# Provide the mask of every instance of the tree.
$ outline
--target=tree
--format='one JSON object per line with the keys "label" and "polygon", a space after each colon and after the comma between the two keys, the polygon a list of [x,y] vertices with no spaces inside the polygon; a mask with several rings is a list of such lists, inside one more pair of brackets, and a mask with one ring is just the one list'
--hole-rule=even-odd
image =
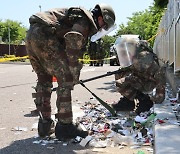
{"label": "tree", "polygon": [[167,7],[168,1],[169,0],[154,0],[155,4],[156,7],[163,8]]}
{"label": "tree", "polygon": [[13,44],[21,44],[22,42],[23,41],[24,41],[26,35],[26,31],[27,29],[25,27],[21,26],[21,23],[16,21],[14,21],[7,19],[9,20],[7,20],[4,22],[0,21],[0,36],[2,37],[2,41],[5,42],[7,42],[9,39],[9,33],[10,35],[10,43]]}
{"label": "tree", "polygon": [[[110,48],[111,46],[115,41],[115,36],[111,36],[107,35],[103,37],[102,36],[102,41],[101,46],[102,44],[103,55],[104,53],[103,57],[107,57],[105,58],[109,57]],[[86,57],[86,59],[89,59],[88,51],[90,44],[90,39],[86,46],[86,51],[83,56],[84,57]]]}
{"label": "tree", "polygon": [[122,23],[119,27],[119,29],[116,35],[118,36],[124,34],[135,34],[139,35],[144,39],[146,40],[150,40],[150,42],[151,45],[153,45],[154,41],[152,38],[151,41],[150,38],[151,38],[157,34],[157,29],[158,29],[161,18],[164,12],[164,9],[157,8],[156,6],[150,6],[149,9],[144,10],[146,11],[137,12],[133,13],[132,17],[127,18],[130,20],[127,22],[127,26],[126,26],[123,24]]}
{"label": "tree", "polygon": [[107,35],[103,37],[102,40],[103,40],[102,47],[105,53],[105,57],[108,57],[109,55],[111,45],[115,42],[115,37],[113,36],[109,36]]}

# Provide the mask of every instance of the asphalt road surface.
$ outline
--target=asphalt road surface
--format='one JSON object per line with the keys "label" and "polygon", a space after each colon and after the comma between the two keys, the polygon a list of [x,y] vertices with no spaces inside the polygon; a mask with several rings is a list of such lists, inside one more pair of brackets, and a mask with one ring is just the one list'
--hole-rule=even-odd
{"label": "asphalt road surface", "polygon": [[[139,149],[132,149],[128,147],[121,149],[117,147],[109,147],[101,149],[95,150],[91,147],[83,147],[78,144],[73,144],[71,143],[65,146],[61,143],[50,145],[46,145],[34,144],[33,142],[37,140],[37,130],[33,129],[33,125],[37,124],[38,118],[37,116],[31,116],[31,112],[35,107],[31,93],[35,92],[32,87],[36,85],[36,81],[37,79],[36,75],[32,70],[31,65],[13,64],[0,64],[0,154],[91,154],[98,153],[109,154],[107,153],[116,154],[130,154],[137,153]],[[94,93],[106,102],[111,103],[118,100],[121,95],[115,91],[114,75],[106,77],[89,82],[85,84]],[[76,85],[72,93],[74,116],[76,117],[79,112],[77,106],[89,101],[92,97],[92,96],[85,88],[80,85]],[[91,67],[85,64],[81,72],[80,79],[84,80],[85,79],[106,73],[109,71],[113,71],[118,69],[118,66],[110,66],[106,64],[102,67]],[[55,100],[56,102],[56,94],[57,93],[53,92],[52,97],[52,114],[56,114]],[[56,87],[58,83],[54,83],[54,87]],[[149,153],[145,150],[142,150],[147,153]]]}

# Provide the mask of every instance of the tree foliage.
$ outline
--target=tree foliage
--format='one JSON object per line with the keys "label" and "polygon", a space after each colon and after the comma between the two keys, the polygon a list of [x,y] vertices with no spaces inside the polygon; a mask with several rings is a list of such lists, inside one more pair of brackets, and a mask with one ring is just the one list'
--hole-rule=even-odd
{"label": "tree foliage", "polygon": [[[142,38],[143,39],[148,40],[154,36],[156,35],[159,24],[164,11],[163,9],[160,9],[154,6],[150,6],[149,9],[144,10],[146,11],[137,12],[133,13],[132,17],[127,18],[130,20],[127,22],[127,26],[126,26],[123,24],[122,23],[119,27],[119,29],[116,35],[118,36],[124,34],[137,34],[141,36]],[[152,38],[150,41],[150,42],[152,46],[154,41]]]}
{"label": "tree foliage", "polygon": [[[149,6],[149,8],[143,11],[137,12],[132,13],[132,17],[128,17],[128,21],[126,25],[124,24],[120,24],[116,33],[116,35],[112,36],[106,36],[102,38],[103,42],[104,43],[102,45],[107,58],[109,55],[110,46],[115,42],[116,37],[123,34],[136,34],[141,35],[142,38],[148,40],[153,37],[157,34],[157,30],[162,16],[164,12],[164,6],[165,8],[169,0],[154,0],[154,2],[153,6]],[[7,20],[3,22],[0,19],[0,36],[2,37],[2,41],[4,42],[8,42],[9,40],[9,31],[10,33],[10,40],[12,44],[19,44],[23,41],[24,41],[26,34],[26,28],[22,26],[21,22],[14,21],[7,19]],[[150,44],[153,45],[154,40],[152,38]],[[87,45],[86,49],[87,47],[88,49],[88,43]]]}
{"label": "tree foliage", "polygon": [[103,41],[102,47],[105,53],[105,57],[108,57],[109,55],[110,48],[111,46],[115,41],[115,37],[106,35],[106,37],[105,35],[102,39]]}
{"label": "tree foliage", "polygon": [[149,8],[142,11],[136,12],[132,14],[132,17],[128,17],[128,21],[126,25],[124,24],[120,24],[116,33],[116,35],[112,36],[106,36],[102,38],[103,42],[103,48],[105,53],[106,51],[106,57],[110,56],[109,55],[110,46],[114,43],[116,38],[121,35],[126,34],[135,34],[139,35],[144,39],[149,41],[151,46],[153,46],[154,40],[155,37],[158,32],[159,23],[160,23],[162,15],[164,14],[164,9],[162,8],[156,7],[154,3],[153,6],[149,6]]}
{"label": "tree foliage", "polygon": [[169,0],[154,0],[155,4],[156,7],[163,8],[167,7],[168,1]]}
{"label": "tree foliage", "polygon": [[5,22],[0,21],[0,36],[2,37],[2,41],[5,42],[9,42],[9,35],[10,37],[10,43],[13,44],[21,44],[22,42],[23,41],[24,41],[26,34],[26,30],[27,30],[25,27],[24,28],[20,22],[14,21],[7,19],[9,20],[3,21]]}

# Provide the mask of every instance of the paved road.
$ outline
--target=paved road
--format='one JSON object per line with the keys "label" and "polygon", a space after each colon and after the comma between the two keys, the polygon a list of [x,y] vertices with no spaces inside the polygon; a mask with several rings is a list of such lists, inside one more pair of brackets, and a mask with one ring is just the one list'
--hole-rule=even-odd
{"label": "paved road", "polygon": [[[30,116],[30,111],[36,108],[31,97],[31,93],[35,91],[31,87],[36,85],[36,74],[32,70],[31,65],[9,64],[0,64],[0,154],[36,154],[52,154],[59,153],[74,154],[76,153],[81,154],[98,153],[93,151],[93,150],[89,148],[83,148],[77,144],[71,144],[67,146],[63,146],[62,144],[54,144],[52,148],[52,146],[42,146],[38,144],[33,144],[33,140],[37,140],[33,137],[37,136],[37,130],[32,130],[33,123],[37,123],[39,117],[34,117]],[[115,92],[114,80],[114,76],[109,76],[107,77],[86,83],[86,86],[90,89],[101,98],[105,101],[111,103],[119,99],[120,95],[119,93]],[[113,66],[105,65],[102,67],[90,67],[87,65],[82,68],[80,79],[85,79],[106,73],[108,71],[112,71],[118,69],[118,66]],[[89,92],[80,85],[76,85],[72,93],[73,99],[73,107],[76,112],[77,102],[81,104],[88,101],[92,96]],[[120,150],[116,147],[110,147],[102,150],[101,153],[137,153],[138,150],[127,148]],[[56,111],[55,104],[56,96],[55,91],[52,96],[52,103],[53,113],[57,112]],[[17,131],[17,128],[24,130],[22,131]],[[57,87],[56,83],[54,83],[54,87]]]}

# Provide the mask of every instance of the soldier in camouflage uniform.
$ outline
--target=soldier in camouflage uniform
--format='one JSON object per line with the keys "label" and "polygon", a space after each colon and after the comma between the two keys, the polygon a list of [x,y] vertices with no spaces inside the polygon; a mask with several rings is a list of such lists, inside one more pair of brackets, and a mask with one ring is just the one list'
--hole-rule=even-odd
{"label": "soldier in camouflage uniform", "polygon": [[[101,60],[105,57],[105,53],[102,49],[102,40],[100,39],[98,40],[95,42],[90,42],[89,46],[88,51],[90,57],[90,60],[93,60],[91,61],[90,62],[90,66],[103,66],[103,60]],[[96,61],[93,61],[94,59]]]}
{"label": "soldier in camouflage uniform", "polygon": [[[152,49],[148,46],[147,42],[142,40],[135,42],[137,41],[132,42],[128,40],[127,40],[125,44],[127,49],[128,47],[128,43],[132,44],[134,45],[134,49],[135,53],[132,54],[130,47],[128,50],[129,50],[128,56],[132,61],[130,65],[128,66],[129,70],[123,73],[115,75],[116,84],[118,92],[122,94],[123,97],[122,97],[118,103],[116,103],[112,104],[115,110],[119,111],[126,110],[134,110],[135,106],[134,98],[135,99],[137,99],[139,103],[138,104],[135,111],[138,115],[142,112],[147,111],[153,106],[153,102],[158,103],[162,103],[165,97],[165,82],[166,84],[165,75],[165,68],[164,66],[160,67],[156,54],[154,54]],[[148,93],[153,91],[153,89],[157,89],[155,95],[150,97]],[[122,56],[119,60],[121,65],[126,58]],[[123,46],[123,44],[120,45]]]}
{"label": "soldier in camouflage uniform", "polygon": [[102,39],[99,39],[97,42],[97,46],[96,59],[98,60],[95,66],[100,66],[98,65],[103,66],[103,60],[105,56],[106,53],[104,51],[102,45]]}
{"label": "soldier in camouflage uniform", "polygon": [[81,50],[85,45],[89,37],[90,37],[103,28],[108,29],[114,25],[115,19],[115,15],[113,9],[109,5],[103,4],[99,4],[91,11],[87,11],[86,9],[78,7],[55,9],[43,12],[40,12],[30,17],[30,28],[27,34],[26,42],[26,46],[31,64],[37,75],[38,80],[37,85],[35,89],[37,91],[32,95],[35,99],[35,103],[40,114],[40,117],[38,125],[38,130],[39,136],[43,137],[51,134],[51,131],[53,127],[53,121],[51,118],[51,105],[50,101],[51,97],[52,81],[52,77],[55,76],[57,80],[58,86],[57,91],[57,99],[56,104],[58,113],[55,115],[58,120],[58,122],[55,127],[55,134],[58,139],[68,139],[77,136],[85,137],[87,134],[87,132],[80,130],[76,125],[72,123],[73,117],[71,99],[71,91],[76,83],[78,83],[79,79],[80,71],[82,67],[82,63],[79,63],[78,58],[81,57]]}
{"label": "soldier in camouflage uniform", "polygon": [[89,67],[90,66],[94,66],[96,63],[97,62],[92,60],[96,60],[97,44],[96,42],[90,42],[89,44],[88,53],[90,57],[90,61],[91,59]]}

